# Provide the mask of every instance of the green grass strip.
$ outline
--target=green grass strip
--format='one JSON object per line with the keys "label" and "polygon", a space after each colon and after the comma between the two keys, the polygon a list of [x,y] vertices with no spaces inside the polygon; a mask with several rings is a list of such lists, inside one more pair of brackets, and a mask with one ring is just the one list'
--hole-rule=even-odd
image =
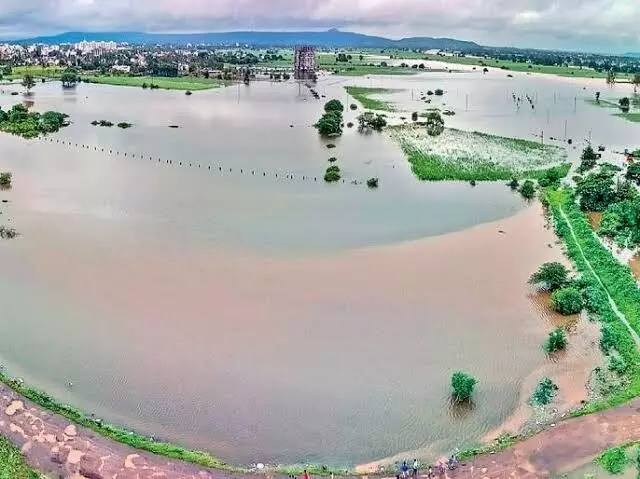
{"label": "green grass strip", "polygon": [[381,111],[393,111],[393,106],[391,102],[371,98],[370,95],[392,93],[400,90],[384,88],[374,88],[354,86],[346,86],[344,87],[348,94],[358,101],[365,109]]}
{"label": "green grass strip", "polygon": [[200,465],[230,471],[241,471],[242,469],[230,466],[206,452],[190,450],[180,446],[168,443],[155,441],[149,438],[115,425],[105,423],[99,419],[88,415],[79,409],[59,402],[42,391],[23,385],[22,382],[9,377],[5,373],[0,373],[0,380],[18,393],[42,407],[62,416],[79,425],[95,431],[101,435],[118,442],[159,455]]}
{"label": "green grass strip", "polygon": [[0,479],[40,479],[42,476],[30,468],[26,465],[24,457],[20,451],[5,438],[0,435]]}
{"label": "green grass strip", "polygon": [[161,89],[178,90],[188,90],[193,91],[209,89],[220,87],[229,84],[221,80],[190,77],[182,77],[136,76],[92,75],[90,76],[82,76],[82,82],[120,86],[141,87],[146,83],[150,88],[152,84]]}

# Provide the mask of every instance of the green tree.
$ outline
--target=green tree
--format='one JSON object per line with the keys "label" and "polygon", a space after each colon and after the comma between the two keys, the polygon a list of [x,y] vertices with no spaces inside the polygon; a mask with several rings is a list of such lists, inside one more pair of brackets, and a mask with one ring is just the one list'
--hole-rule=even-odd
{"label": "green tree", "polygon": [[458,402],[468,401],[472,396],[474,388],[478,381],[472,376],[464,372],[458,371],[452,374],[451,380],[451,384],[453,391],[453,397]]}
{"label": "green tree", "polygon": [[640,162],[633,162],[635,163],[631,163],[627,166],[627,170],[625,176],[628,179],[634,182],[638,185],[640,185]]}
{"label": "green tree", "polygon": [[438,136],[443,133],[445,125],[444,120],[439,112],[433,111],[428,113],[426,120],[426,130],[428,135],[433,136]]}
{"label": "green tree", "polygon": [[60,79],[64,88],[69,88],[74,87],[77,83],[79,79],[78,74],[75,69],[71,68],[67,68],[61,75]]}
{"label": "green tree", "polygon": [[569,287],[563,288],[556,291],[552,294],[551,301],[553,306],[556,311],[563,315],[568,315],[577,314],[584,308],[584,301],[581,293],[576,287]]}
{"label": "green tree", "polygon": [[547,262],[540,266],[537,272],[530,277],[529,282],[531,284],[544,286],[547,290],[554,291],[560,289],[568,283],[568,277],[569,273],[565,266],[558,262]]}
{"label": "green tree", "polygon": [[28,74],[25,74],[23,78],[22,85],[23,86],[27,89],[27,93],[28,92],[34,87],[36,83],[34,78],[31,74],[27,73]]}
{"label": "green tree", "polygon": [[522,185],[520,188],[520,193],[524,198],[529,200],[534,198],[536,193],[535,185],[534,185],[533,181],[529,180],[526,180]]}
{"label": "green tree", "polygon": [[615,84],[616,80],[616,72],[612,69],[610,69],[607,73],[606,82],[608,85],[612,85]]}
{"label": "green tree", "polygon": [[342,134],[342,117],[340,113],[336,111],[331,111],[326,113],[325,113],[315,125],[319,132],[322,136],[331,137],[338,136]]}
{"label": "green tree", "polygon": [[344,107],[340,101],[336,99],[333,99],[329,101],[324,105],[325,112],[338,112],[342,113],[344,111]]}
{"label": "green tree", "polygon": [[594,168],[596,165],[598,156],[589,144],[583,151],[581,157],[581,163],[578,169],[578,172],[583,173]]}
{"label": "green tree", "polygon": [[615,201],[616,195],[614,189],[614,174],[610,169],[601,167],[599,171],[590,173],[577,184],[576,191],[580,197],[580,205],[583,210],[590,211],[601,212],[605,210],[609,205]]}
{"label": "green tree", "polygon": [[566,334],[563,328],[560,327],[550,333],[548,338],[545,343],[544,348],[547,353],[552,353],[560,350],[565,349],[568,343]]}
{"label": "green tree", "polygon": [[339,167],[335,165],[329,166],[326,170],[324,177],[325,182],[331,183],[332,182],[336,182],[340,180],[341,178],[341,172]]}
{"label": "green tree", "polygon": [[631,81],[634,87],[634,94],[637,94],[637,89],[640,84],[640,75],[639,73],[635,73],[632,78]]}
{"label": "green tree", "polygon": [[12,173],[8,172],[1,172],[0,175],[0,187],[2,187],[6,188],[10,186],[11,186],[12,178]]}
{"label": "green tree", "polygon": [[620,109],[624,112],[628,112],[630,108],[630,99],[627,97],[622,97],[624,98],[620,98],[618,102],[619,104]]}

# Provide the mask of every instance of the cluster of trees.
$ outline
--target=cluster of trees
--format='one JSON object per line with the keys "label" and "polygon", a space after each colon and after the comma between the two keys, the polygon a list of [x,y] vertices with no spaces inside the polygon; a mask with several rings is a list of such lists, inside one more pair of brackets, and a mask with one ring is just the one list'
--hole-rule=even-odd
{"label": "cluster of trees", "polygon": [[445,126],[444,120],[439,112],[435,111],[432,111],[427,114],[425,125],[426,127],[427,134],[431,136],[438,136],[443,133]]}
{"label": "cluster of trees", "polygon": [[368,111],[358,116],[358,127],[360,132],[366,132],[371,130],[380,131],[387,126],[387,122],[386,118],[384,114],[376,114],[372,112]]}
{"label": "cluster of trees", "polygon": [[343,119],[342,114],[344,110],[344,107],[340,101],[335,99],[332,99],[325,104],[324,108],[325,112],[315,125],[320,135],[327,137],[341,136],[343,129]]}
{"label": "cluster of trees", "polygon": [[339,167],[340,166],[334,165],[333,164],[327,168],[324,177],[325,182],[326,182],[330,183],[339,181],[341,178],[341,171]]}
{"label": "cluster of trees", "polygon": [[551,301],[552,307],[558,312],[563,315],[579,314],[585,306],[585,299],[579,283],[569,278],[569,273],[565,266],[557,262],[550,262],[542,265],[537,272],[532,275],[529,282],[542,287],[547,290],[552,292]]}
{"label": "cluster of trees", "polygon": [[0,109],[0,130],[27,138],[33,138],[41,134],[56,132],[61,128],[68,125],[68,115],[54,111],[48,111],[43,114],[36,112],[31,112],[22,104],[17,104],[7,111]]}

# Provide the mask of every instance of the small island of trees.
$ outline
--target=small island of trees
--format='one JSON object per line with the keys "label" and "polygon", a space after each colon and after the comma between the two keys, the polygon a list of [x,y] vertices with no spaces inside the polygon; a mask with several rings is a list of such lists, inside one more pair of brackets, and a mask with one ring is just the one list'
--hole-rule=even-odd
{"label": "small island of trees", "polygon": [[324,105],[325,112],[315,125],[320,135],[327,137],[334,137],[342,135],[342,125],[343,121],[342,112],[344,111],[344,107],[340,101],[333,98]]}
{"label": "small island of trees", "polygon": [[22,104],[17,104],[7,111],[0,109],[0,130],[9,133],[21,136],[25,138],[34,138],[42,134],[57,132],[62,127],[68,126],[68,115],[54,111],[48,111],[42,114],[35,112],[31,112]]}

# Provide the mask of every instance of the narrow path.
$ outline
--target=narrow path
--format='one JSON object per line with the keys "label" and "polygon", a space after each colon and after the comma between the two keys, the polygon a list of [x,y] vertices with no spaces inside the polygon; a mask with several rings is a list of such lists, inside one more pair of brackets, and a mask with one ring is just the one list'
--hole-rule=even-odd
{"label": "narrow path", "polygon": [[574,241],[585,263],[598,282],[604,290],[607,296],[613,311],[623,324],[627,327],[637,346],[640,347],[640,337],[631,326],[622,312],[618,308],[606,287],[599,276],[593,268],[580,245],[571,223],[563,208],[559,205],[560,212],[564,220],[567,224]]}

